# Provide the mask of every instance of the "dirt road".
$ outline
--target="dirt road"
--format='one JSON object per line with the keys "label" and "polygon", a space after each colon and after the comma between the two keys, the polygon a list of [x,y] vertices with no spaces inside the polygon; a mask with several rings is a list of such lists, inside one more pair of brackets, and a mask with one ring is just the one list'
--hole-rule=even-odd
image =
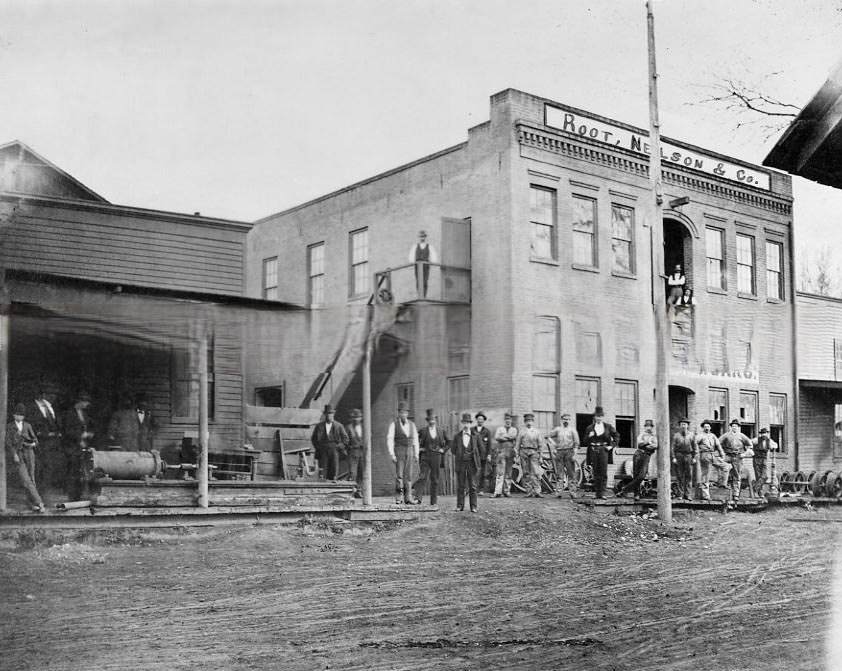
{"label": "dirt road", "polygon": [[359,669],[566,669],[746,671],[841,669],[825,663],[824,638],[830,624],[830,586],[834,556],[838,554],[842,509],[773,511],[760,514],[713,514],[677,519],[677,526],[667,531],[654,520],[583,511],[565,500],[482,500],[479,514],[451,512],[452,500],[444,499],[441,513],[424,523],[372,529],[320,523],[283,527],[265,526],[173,534],[110,534],[81,540],[24,534],[4,539],[0,548],[0,669],[119,669],[258,669],[262,670]]}

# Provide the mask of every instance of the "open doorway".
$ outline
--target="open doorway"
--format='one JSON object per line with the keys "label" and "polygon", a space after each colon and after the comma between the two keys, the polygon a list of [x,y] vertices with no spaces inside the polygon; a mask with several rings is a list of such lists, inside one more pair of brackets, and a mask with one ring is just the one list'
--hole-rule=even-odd
{"label": "open doorway", "polygon": [[676,266],[680,265],[687,281],[686,286],[692,289],[694,285],[693,274],[692,234],[683,223],[677,220],[666,218],[663,223],[664,233],[664,273],[668,276],[674,272]]}
{"label": "open doorway", "polygon": [[[685,418],[690,419],[694,409],[694,392],[686,387],[674,386],[670,385],[668,390],[669,400],[670,438],[678,429],[679,422]],[[692,420],[691,421],[691,429],[695,429]]]}

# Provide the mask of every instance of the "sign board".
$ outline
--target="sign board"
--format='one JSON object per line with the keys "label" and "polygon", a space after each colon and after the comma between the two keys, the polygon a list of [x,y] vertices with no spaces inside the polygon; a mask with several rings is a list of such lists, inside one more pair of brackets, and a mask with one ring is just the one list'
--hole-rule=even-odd
{"label": "sign board", "polygon": [[[545,104],[545,124],[561,131],[580,136],[608,145],[620,147],[644,155],[651,154],[647,135],[639,134],[631,130],[583,115]],[[674,145],[667,141],[661,140],[661,158],[664,165],[675,164],[750,186],[770,190],[770,177],[768,173],[725,161],[698,152]]]}

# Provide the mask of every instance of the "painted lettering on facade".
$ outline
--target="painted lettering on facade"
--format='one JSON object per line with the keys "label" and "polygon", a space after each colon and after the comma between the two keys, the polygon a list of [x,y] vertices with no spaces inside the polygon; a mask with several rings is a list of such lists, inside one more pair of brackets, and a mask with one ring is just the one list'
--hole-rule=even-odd
{"label": "painted lettering on facade", "polygon": [[[633,151],[640,154],[649,155],[651,151],[647,136],[585,116],[545,104],[545,120],[547,125],[562,131]],[[740,183],[767,190],[771,188],[769,174],[725,161],[662,141],[661,146],[661,158],[664,164],[675,164]]]}

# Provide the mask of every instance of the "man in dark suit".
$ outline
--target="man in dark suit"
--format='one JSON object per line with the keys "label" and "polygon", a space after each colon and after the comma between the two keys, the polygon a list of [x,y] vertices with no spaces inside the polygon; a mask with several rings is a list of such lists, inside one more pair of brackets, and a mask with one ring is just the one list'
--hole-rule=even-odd
{"label": "man in dark suit", "polygon": [[486,486],[487,478],[492,484],[489,493],[493,493],[494,489],[494,480],[491,473],[487,472],[489,465],[492,470],[496,464],[489,462],[489,456],[491,452],[492,442],[492,437],[488,428],[484,424],[488,419],[482,410],[475,415],[476,425],[472,431],[479,437],[482,450],[480,457],[480,469],[478,475],[478,495],[483,496],[484,487]]}
{"label": "man in dark suit", "polygon": [[94,437],[93,423],[89,413],[91,398],[87,392],[82,391],[78,395],[73,407],[67,411],[63,424],[63,445],[66,462],[64,477],[66,492],[70,501],[80,500],[85,488],[83,473],[83,458],[85,451]]}
{"label": "man in dark suit", "polygon": [[593,475],[596,498],[605,500],[605,492],[607,477],[607,467],[610,453],[618,443],[619,435],[615,428],[610,424],[604,421],[604,412],[602,406],[596,406],[594,413],[594,420],[586,429],[581,443],[591,451],[592,457]]}
{"label": "man in dark suit", "polygon": [[481,461],[482,446],[478,435],[471,430],[472,419],[470,413],[463,413],[461,417],[461,429],[454,437],[451,443],[451,450],[454,457],[457,479],[457,500],[456,511],[464,511],[464,502],[466,490],[468,490],[470,508],[471,512],[477,512],[477,482]]}
{"label": "man in dark suit", "polygon": [[153,449],[155,432],[157,427],[148,400],[144,394],[138,394],[134,404],[123,401],[122,408],[113,414],[109,422],[108,433],[109,442],[127,451],[149,451]]}
{"label": "man in dark suit", "polygon": [[351,421],[346,427],[346,431],[349,440],[347,449],[349,470],[349,479],[356,481],[356,488],[354,492],[355,498],[361,498],[361,492],[363,476],[364,462],[364,443],[362,425],[362,412],[358,409],[353,409],[350,414]]}
{"label": "man in dark suit", "polygon": [[43,388],[39,388],[35,395],[35,399],[26,410],[26,417],[29,421],[38,439],[37,481],[43,487],[55,487],[59,488],[63,485],[64,457],[61,448],[61,434],[58,419],[54,408]]}
{"label": "man in dark suit", "polygon": [[444,453],[449,449],[448,439],[445,433],[437,424],[437,418],[432,409],[428,409],[426,418],[427,426],[419,430],[419,455],[420,475],[413,485],[413,498],[420,500],[422,488],[429,482],[430,505],[437,505],[439,475]]}
{"label": "man in dark suit", "polygon": [[324,407],[324,420],[316,425],[311,436],[311,442],[316,452],[316,458],[324,464],[325,480],[336,480],[339,473],[339,463],[340,455],[346,455],[349,442],[348,434],[340,423],[335,421],[335,412],[333,406],[329,404]]}
{"label": "man in dark suit", "polygon": [[38,443],[37,437],[31,425],[24,420],[26,410],[24,404],[20,403],[13,410],[13,421],[6,426],[5,444],[9,461],[13,471],[17,472],[28,499],[34,511],[45,513],[45,508],[35,483],[35,473],[36,467],[34,450]]}

